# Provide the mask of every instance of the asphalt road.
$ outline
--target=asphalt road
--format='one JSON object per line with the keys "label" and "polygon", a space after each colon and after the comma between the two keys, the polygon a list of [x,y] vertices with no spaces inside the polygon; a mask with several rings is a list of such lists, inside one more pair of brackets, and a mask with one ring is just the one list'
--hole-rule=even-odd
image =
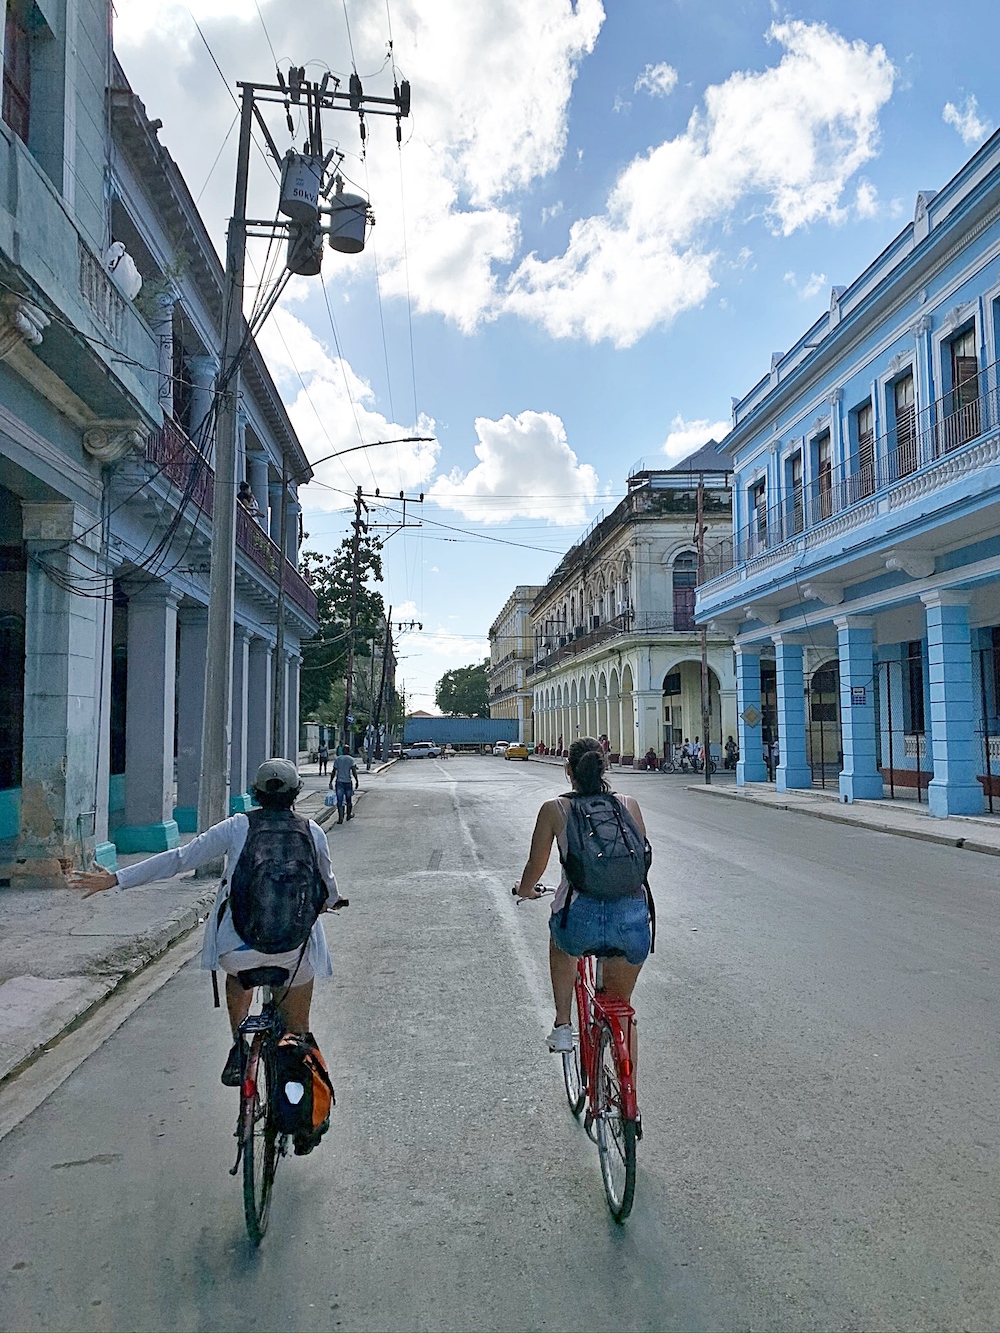
{"label": "asphalt road", "polygon": [[546,907],[514,907],[509,890],[523,863],[536,807],[565,786],[557,768],[482,758],[404,763],[376,780],[352,823],[329,830],[335,866],[353,906],[327,925],[338,973],[317,992],[313,1022],[338,1086],[334,1129],[313,1157],[281,1163],[268,1234],[256,1253],[245,1240],[237,1181],[230,1180],[236,1095],[217,1081],[228,1043],[221,1015],[211,1012],[209,979],[190,964],[146,1003],[0,1146],[0,1327],[7,1329],[786,1329],[995,1328],[1000,1325],[997,1070],[996,863],[990,858],[695,795],[683,779],[637,774],[621,781],[641,799],[653,844],[660,936],[635,994],[642,1034],[640,1093],[645,1129],[635,1210],[622,1229],[606,1213],[595,1150],[567,1112],[557,1065],[542,1044],[551,1019],[545,970]]}

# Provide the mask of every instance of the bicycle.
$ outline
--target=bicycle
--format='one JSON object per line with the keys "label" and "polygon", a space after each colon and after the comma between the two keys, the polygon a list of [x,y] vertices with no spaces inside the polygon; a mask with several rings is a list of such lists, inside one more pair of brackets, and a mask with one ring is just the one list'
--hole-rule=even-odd
{"label": "bicycle", "polygon": [[[290,975],[286,967],[262,966],[237,973],[241,985],[247,990],[261,989],[262,1006],[259,1013],[249,1014],[238,1027],[238,1038],[251,1040],[244,1063],[240,1087],[240,1103],[236,1128],[237,1158],[229,1173],[235,1177],[242,1166],[244,1214],[249,1237],[253,1245],[258,1246],[266,1233],[273,1185],[279,1159],[287,1155],[289,1135],[280,1132],[276,1126],[273,1102],[277,1045],[285,1030],[274,992],[287,985]],[[336,911],[348,905],[349,899],[340,899]]]}
{"label": "bicycle", "polygon": [[[623,1224],[632,1209],[636,1180],[636,1147],[642,1136],[641,1118],[638,1110],[635,1072],[631,1057],[636,1021],[632,1005],[603,991],[603,958],[588,955],[578,959],[572,1013],[574,1049],[561,1055],[565,1090],[571,1112],[578,1120],[586,1105],[583,1128],[597,1145],[607,1203],[615,1221]],[[541,895],[552,894],[552,888],[538,884]]]}

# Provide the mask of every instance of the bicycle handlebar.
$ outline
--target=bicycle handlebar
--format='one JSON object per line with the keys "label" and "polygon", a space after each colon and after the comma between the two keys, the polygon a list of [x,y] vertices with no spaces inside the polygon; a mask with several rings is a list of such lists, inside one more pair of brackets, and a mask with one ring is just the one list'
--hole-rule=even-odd
{"label": "bicycle handlebar", "polygon": [[341,898],[333,905],[323,908],[324,912],[329,912],[338,911],[350,905],[350,900],[346,898]]}
{"label": "bicycle handlebar", "polygon": [[[554,894],[555,890],[550,886],[539,883],[535,886],[538,893],[538,898]],[[537,901],[538,899],[529,898],[518,895],[518,886],[512,886],[512,895],[518,898],[517,906],[520,906],[523,902]]]}

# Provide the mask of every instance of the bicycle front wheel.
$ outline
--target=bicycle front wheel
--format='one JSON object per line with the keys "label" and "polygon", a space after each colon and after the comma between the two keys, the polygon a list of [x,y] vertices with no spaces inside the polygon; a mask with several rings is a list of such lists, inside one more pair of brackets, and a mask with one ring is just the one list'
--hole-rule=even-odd
{"label": "bicycle front wheel", "polygon": [[595,1110],[595,1121],[598,1149],[607,1203],[616,1222],[623,1222],[631,1211],[634,1195],[636,1175],[636,1122],[624,1117],[622,1109],[621,1078],[616,1047],[610,1027],[606,1023],[601,1030],[598,1047]]}
{"label": "bicycle front wheel", "polygon": [[578,988],[574,988],[571,1017],[574,1039],[573,1050],[562,1054],[563,1074],[566,1093],[570,1109],[574,1116],[579,1116],[584,1106],[586,1091],[582,1068],[581,1053],[581,1034],[586,1018],[580,1012],[578,1003],[579,997]]}
{"label": "bicycle front wheel", "polygon": [[271,1104],[271,1071],[266,1050],[261,1049],[256,1063],[253,1098],[247,1099],[244,1084],[243,1125],[244,1134],[243,1157],[243,1192],[245,1219],[250,1240],[255,1245],[259,1245],[266,1231],[273,1183],[278,1153],[278,1136],[274,1125]]}

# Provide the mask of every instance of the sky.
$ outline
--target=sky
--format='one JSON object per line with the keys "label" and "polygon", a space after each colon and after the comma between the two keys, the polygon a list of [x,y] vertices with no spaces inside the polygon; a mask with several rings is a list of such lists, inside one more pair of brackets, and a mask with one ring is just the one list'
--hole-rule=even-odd
{"label": "sky", "polygon": [[[234,189],[236,80],[272,81],[275,66],[306,65],[310,76],[360,74],[365,92],[391,97],[394,77],[411,81],[412,111],[397,147],[393,119],[370,119],[363,152],[356,114],[330,115],[324,132],[342,152],[346,188],[369,198],[376,219],[363,255],[326,254],[321,278],[295,278],[258,340],[311,460],[368,441],[431,435],[433,442],[366,449],[317,467],[315,482],[301,492],[309,549],[332,552],[347,532],[354,488],[416,496],[403,531],[386,530],[384,595],[396,619],[423,624],[399,637],[400,672],[411,708],[433,709],[434,684],[444,671],[484,658],[489,627],[516,584],[542,584],[587,524],[622,498],[631,466],[642,457],[670,465],[729,428],[732,397],[741,397],[828,306],[833,284],[849,284],[911,219],[917,191],[940,188],[1000,123],[994,64],[1000,29],[996,0],[967,0],[960,15],[922,0],[842,0],[785,7],[764,0],[225,0],[116,0],[115,41],[120,62],[188,182],[221,253]],[[278,188],[262,151],[251,162],[251,213],[274,216]],[[280,110],[269,123],[282,151],[292,142]],[[372,521],[396,525],[399,507],[372,504]],[[253,250],[249,274],[260,276],[264,255]]]}

